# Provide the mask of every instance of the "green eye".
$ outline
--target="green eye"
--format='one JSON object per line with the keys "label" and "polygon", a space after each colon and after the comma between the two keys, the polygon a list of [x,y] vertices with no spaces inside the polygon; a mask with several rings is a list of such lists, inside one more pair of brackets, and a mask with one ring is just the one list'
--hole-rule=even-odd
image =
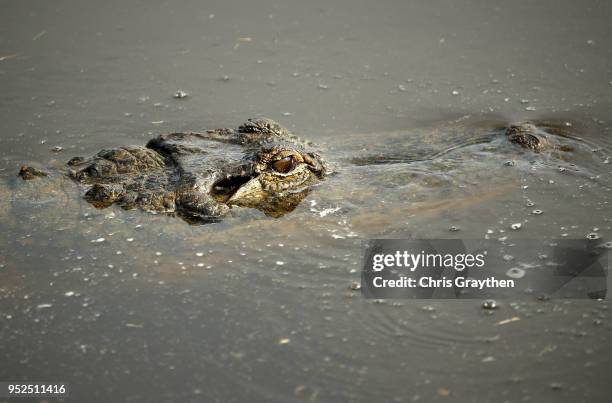
{"label": "green eye", "polygon": [[295,169],[297,165],[296,160],[292,156],[288,156],[281,159],[274,161],[271,166],[274,171],[285,174],[289,173]]}

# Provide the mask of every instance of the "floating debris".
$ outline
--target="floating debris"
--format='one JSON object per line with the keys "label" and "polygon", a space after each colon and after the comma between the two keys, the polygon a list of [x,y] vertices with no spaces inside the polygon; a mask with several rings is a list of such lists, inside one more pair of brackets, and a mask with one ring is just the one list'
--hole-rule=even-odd
{"label": "floating debris", "polygon": [[32,36],[32,41],[35,41],[39,39],[46,34],[46,30],[44,30],[40,32],[33,37]]}
{"label": "floating debris", "polygon": [[504,163],[505,166],[509,166],[511,167],[516,165],[516,164],[514,160],[509,160]]}
{"label": "floating debris", "polygon": [[451,95],[456,96],[458,96],[460,94],[459,91],[455,90],[454,89],[451,93]]}
{"label": "floating debris", "polygon": [[105,241],[105,238],[101,237],[93,240],[91,240],[91,243],[100,243]]}
{"label": "floating debris", "polygon": [[449,226],[449,231],[454,232],[458,232],[460,229],[459,228],[455,226],[451,226],[450,228]]}
{"label": "floating debris", "polygon": [[6,55],[0,56],[0,61],[9,60],[14,58],[17,57],[17,54],[8,54],[10,55]]}
{"label": "floating debris", "polygon": [[189,95],[188,93],[182,90],[178,90],[174,93],[173,98],[178,99],[183,99],[188,97]]}
{"label": "floating debris", "polygon": [[37,305],[37,307],[35,308],[40,309],[51,308],[53,305],[49,303],[44,303],[46,304],[41,304]]}
{"label": "floating debris", "polygon": [[404,85],[400,84],[399,86],[398,84],[398,90],[402,92],[406,92],[407,90],[407,89]]}
{"label": "floating debris", "polygon": [[348,287],[352,290],[356,291],[361,289],[361,285],[360,283],[356,281],[352,281],[350,287]]}
{"label": "floating debris", "polygon": [[281,338],[280,340],[279,338],[278,344],[281,345],[289,344],[291,340],[289,339],[291,338]]}
{"label": "floating debris", "polygon": [[68,291],[64,293],[64,296],[69,297],[71,297],[75,295],[75,292],[73,291]]}
{"label": "floating debris", "polygon": [[56,152],[61,152],[63,149],[63,147],[59,146],[54,146],[51,150],[51,151]]}
{"label": "floating debris", "polygon": [[276,261],[275,264],[281,266],[285,264],[283,261]]}
{"label": "floating debris", "polygon": [[438,395],[441,396],[449,396],[450,394],[450,390],[445,388],[439,388],[437,391]]}
{"label": "floating debris", "polygon": [[589,240],[596,240],[601,238],[599,234],[594,232],[586,235],[586,238]]}
{"label": "floating debris", "polygon": [[319,83],[318,88],[321,89],[327,90],[329,87],[328,85],[324,84],[320,84]]}
{"label": "floating debris", "polygon": [[519,279],[525,276],[525,270],[517,267],[513,267],[515,268],[510,268],[506,273],[507,276],[511,278],[518,279]]}
{"label": "floating debris", "polygon": [[532,211],[532,214],[535,215],[539,215],[543,214],[543,211],[539,209],[536,209]]}
{"label": "floating debris", "polygon": [[496,326],[503,325],[504,325],[518,321],[520,321],[520,317],[515,316],[507,319],[505,319],[495,323]]}
{"label": "floating debris", "polygon": [[511,229],[514,230],[520,230],[522,228],[522,224],[520,223],[515,223],[511,225]]}
{"label": "floating debris", "polygon": [[550,384],[550,388],[553,390],[561,390],[563,387],[564,386],[560,383],[558,382],[554,382]]}

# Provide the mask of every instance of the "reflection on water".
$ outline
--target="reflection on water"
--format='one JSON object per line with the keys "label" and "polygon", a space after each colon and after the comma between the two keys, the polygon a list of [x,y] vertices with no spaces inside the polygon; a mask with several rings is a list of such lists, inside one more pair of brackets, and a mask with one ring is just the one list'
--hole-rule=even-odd
{"label": "reflection on water", "polygon": [[[521,401],[605,401],[611,358],[606,301],[498,301],[498,310],[482,310],[479,301],[369,301],[350,285],[359,280],[363,238],[487,238],[499,241],[500,248],[514,239],[582,238],[592,233],[610,241],[610,138],[605,105],[609,104],[609,5],[543,1],[528,5],[478,1],[429,3],[389,2],[373,8],[368,2],[264,3],[213,4],[161,2],[144,7],[126,4],[10,3],[0,18],[5,33],[0,38],[1,124],[0,246],[0,352],[4,358],[0,378],[70,382],[74,401],[386,401]],[[144,143],[158,133],[234,126],[257,114],[270,116],[318,144],[334,173],[313,188],[291,213],[275,219],[253,209],[235,207],[223,221],[193,227],[173,216],[116,208],[96,209],[82,199],[84,190],[61,176],[61,167],[72,155],[92,155],[101,148]],[[510,123],[540,118],[571,123],[571,150],[534,153],[508,142],[501,128]],[[50,177],[26,182],[15,176],[21,164],[26,164],[50,170]],[[180,87],[191,95],[183,99],[171,98]]]}

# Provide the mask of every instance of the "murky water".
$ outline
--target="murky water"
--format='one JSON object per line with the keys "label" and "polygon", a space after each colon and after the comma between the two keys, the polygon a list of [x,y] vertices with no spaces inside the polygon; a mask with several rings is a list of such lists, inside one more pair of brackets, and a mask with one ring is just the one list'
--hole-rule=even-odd
{"label": "murky water", "polygon": [[[605,241],[612,240],[610,104],[612,100],[611,6],[604,2],[399,1],[219,2],[3,2],[0,18],[0,169],[2,194],[0,204],[0,380],[65,381],[73,387],[71,401],[252,401],[256,402],[563,401],[608,402],[608,380],[612,362],[608,305],[606,301],[499,301],[500,309],[485,312],[478,301],[370,301],[349,287],[360,278],[361,240],[376,237],[466,238],[519,239],[582,238],[595,231]],[[80,198],[84,190],[54,171],[53,178],[24,182],[15,176],[20,163],[56,168],[73,155],[90,155],[104,147],[143,143],[157,133],[235,126],[252,116],[269,116],[316,143],[337,172],[316,187],[294,212],[276,220],[255,210],[239,209],[220,223],[193,227],[177,218],[112,207],[99,211]],[[535,154],[508,143],[498,127],[509,122],[531,119],[553,120],[569,126],[573,138],[562,138],[574,151]],[[171,98],[179,88],[191,94],[185,99]]]}

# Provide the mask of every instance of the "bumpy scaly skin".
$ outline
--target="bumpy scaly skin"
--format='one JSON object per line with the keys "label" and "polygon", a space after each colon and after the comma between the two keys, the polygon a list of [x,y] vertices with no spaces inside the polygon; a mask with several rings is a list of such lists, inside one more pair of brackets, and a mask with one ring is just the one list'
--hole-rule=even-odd
{"label": "bumpy scaly skin", "polygon": [[527,122],[523,123],[509,125],[505,133],[509,141],[536,152],[556,150],[563,151],[573,151],[571,146],[559,143],[559,139],[565,136],[566,130],[559,125],[543,124],[536,125],[532,123]]}
{"label": "bumpy scaly skin", "polygon": [[308,148],[309,144],[300,140],[277,123],[269,119],[250,119],[237,129],[216,129],[201,133],[174,133],[159,136],[149,141],[146,146],[132,146],[103,150],[90,159],[74,158],[67,163],[71,168],[68,173],[75,181],[90,185],[84,197],[91,203],[100,208],[115,204],[128,208],[136,207],[149,211],[177,213],[187,220],[197,222],[213,221],[225,215],[233,205],[256,208],[271,216],[280,216],[294,209],[308,192],[308,186],[322,179],[326,175],[325,165],[320,156]]}
{"label": "bumpy scaly skin", "polygon": [[540,137],[535,134],[537,129],[534,125],[527,123],[522,124],[510,125],[506,131],[506,135],[510,141],[519,145],[537,152],[540,152],[545,146],[547,142],[545,138]]}

